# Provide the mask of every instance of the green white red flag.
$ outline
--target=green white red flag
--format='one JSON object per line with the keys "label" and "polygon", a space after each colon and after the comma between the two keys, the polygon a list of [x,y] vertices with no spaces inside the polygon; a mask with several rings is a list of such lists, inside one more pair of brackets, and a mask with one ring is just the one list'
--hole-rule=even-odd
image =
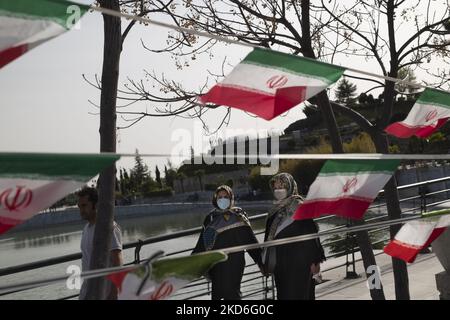
{"label": "green white red flag", "polygon": [[417,256],[422,250],[426,248],[444,232],[450,224],[450,215],[441,216],[436,216],[408,222],[398,231],[393,240],[384,248],[384,252],[389,255],[409,263],[414,262]]}
{"label": "green white red flag", "polygon": [[0,0],[0,69],[7,64],[38,45],[59,35],[70,29],[90,7],[69,1],[59,0]]}
{"label": "green white red flag", "polygon": [[236,66],[228,76],[221,82],[217,84],[207,93],[199,97],[202,103],[211,103],[223,105],[249,112],[267,120],[274,118],[322,91],[335,82],[341,77],[345,70],[344,68],[313,60],[284,53],[263,49],[255,48],[240,64]]}
{"label": "green white red flag", "polygon": [[105,168],[120,158],[116,155],[78,155],[38,154],[0,153],[0,234],[5,232],[37,214],[65,196],[81,187]]}
{"label": "green white red flag", "polygon": [[151,272],[145,280],[146,270],[144,266],[131,271],[127,270],[109,275],[108,277],[115,285],[118,289],[118,300],[165,300],[178,290],[185,286],[190,282],[201,277],[212,267],[216,264],[226,260],[228,256],[224,253],[215,251],[192,255],[190,256],[177,258],[161,259],[151,263]]}
{"label": "green white red flag", "polygon": [[295,220],[315,218],[324,215],[333,214],[339,216],[355,219],[361,219],[365,212],[376,197],[379,192],[389,180],[398,166],[399,160],[328,160],[324,165],[316,179],[310,187],[306,199],[298,208],[293,217]]}
{"label": "green white red flag", "polygon": [[408,138],[414,135],[423,138],[429,137],[432,134],[445,124],[450,116],[450,94],[445,92],[433,89],[427,88],[420,96],[408,115],[405,120],[391,124],[384,130],[388,133],[399,138]]}

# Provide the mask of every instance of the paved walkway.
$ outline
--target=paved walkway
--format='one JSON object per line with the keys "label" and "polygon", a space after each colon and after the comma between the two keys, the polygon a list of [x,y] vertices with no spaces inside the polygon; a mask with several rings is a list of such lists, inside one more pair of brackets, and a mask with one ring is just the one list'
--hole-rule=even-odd
{"label": "paved walkway", "polygon": [[[360,277],[356,279],[345,279],[345,267],[341,267],[324,273],[323,278],[328,281],[316,287],[316,298],[319,300],[369,300],[371,299],[364,272],[362,261],[356,262],[356,271]],[[433,253],[419,255],[414,263],[408,265],[408,270],[411,300],[439,300],[439,293],[436,288],[435,278],[435,274],[444,271],[443,267]],[[381,270],[381,279],[383,286],[386,299],[391,300],[395,300],[395,293],[393,272],[392,268],[391,257],[379,251],[375,251],[377,263]],[[345,256],[330,261],[326,261],[322,266],[323,270],[345,262]],[[361,258],[358,252],[356,259]]]}

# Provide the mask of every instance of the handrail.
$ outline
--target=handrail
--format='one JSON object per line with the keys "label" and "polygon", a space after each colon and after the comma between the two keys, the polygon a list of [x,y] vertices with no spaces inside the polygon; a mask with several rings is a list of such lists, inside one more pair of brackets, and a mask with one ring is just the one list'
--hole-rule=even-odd
{"label": "handrail", "polygon": [[[76,260],[81,258],[81,253],[75,253],[61,256],[9,267],[0,269],[0,276],[3,276],[26,271],[62,263]],[[130,242],[123,245],[123,249],[137,248],[145,245],[195,234],[200,232],[202,228],[201,227],[197,227],[162,235],[156,236],[141,240]],[[432,184],[450,180],[450,177],[444,177],[401,186],[398,187],[398,190],[404,190],[410,188],[414,188],[419,186]],[[401,202],[425,197],[430,195],[434,195],[450,191],[450,189],[441,190],[427,193],[422,195],[400,199]],[[249,221],[255,221],[266,217],[268,213],[263,213],[249,217]],[[323,221],[335,217],[333,214],[315,219],[316,222]],[[433,206],[450,201],[450,200],[443,200],[427,204],[427,208]],[[186,252],[193,250],[189,248],[167,254],[169,256]],[[368,219],[365,221],[371,221],[386,218],[388,215],[383,215]],[[403,211],[402,213],[423,209],[422,207],[415,207]],[[343,238],[323,245],[328,246],[331,244],[341,241],[345,241],[347,239]],[[340,254],[350,253],[348,252],[341,252],[330,255],[328,258],[334,257]],[[376,205],[372,205],[369,209],[377,208],[384,204],[378,204]],[[342,228],[345,226],[339,226],[328,229],[331,230]],[[373,233],[388,228],[382,228],[380,229],[372,230]],[[201,282],[197,284],[191,286],[203,285],[208,282]],[[65,297],[64,299],[76,297],[78,295],[72,295],[69,297]],[[353,247],[353,252],[359,251],[354,248]],[[383,190],[378,194],[381,195],[384,190]]]}

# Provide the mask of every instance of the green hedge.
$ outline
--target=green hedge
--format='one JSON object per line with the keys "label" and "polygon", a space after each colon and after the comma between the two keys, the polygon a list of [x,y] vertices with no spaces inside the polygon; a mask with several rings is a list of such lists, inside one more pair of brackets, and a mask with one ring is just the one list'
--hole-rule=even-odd
{"label": "green hedge", "polygon": [[163,197],[172,196],[173,194],[173,192],[171,188],[165,188],[167,189],[163,189],[156,191],[149,192],[144,195],[144,196],[148,198],[159,197]]}

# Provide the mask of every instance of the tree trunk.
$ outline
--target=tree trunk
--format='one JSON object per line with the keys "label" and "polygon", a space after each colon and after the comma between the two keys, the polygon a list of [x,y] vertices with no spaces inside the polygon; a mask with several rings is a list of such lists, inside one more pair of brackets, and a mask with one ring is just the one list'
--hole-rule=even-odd
{"label": "tree trunk", "polygon": [[[339,132],[334,114],[326,90],[317,95],[317,105],[322,113],[329,135],[333,153],[344,153],[341,137]],[[316,59],[316,57],[312,47],[312,43],[310,27],[310,0],[303,0],[301,4],[302,12],[302,52],[305,57]],[[368,231],[362,231],[355,234],[361,253],[365,270],[372,265],[376,265],[376,261],[373,252],[373,250]],[[382,285],[380,290],[376,288],[370,289],[370,293],[373,300],[384,300],[385,298]]]}
{"label": "tree trunk", "polygon": [[[100,152],[116,152],[116,104],[121,46],[121,22],[120,18],[103,15],[104,25],[104,47],[103,64],[101,84],[100,121]],[[114,164],[104,170],[100,175],[98,182],[99,196],[99,200],[97,206],[97,213],[95,231],[93,241],[93,249],[90,266],[91,270],[109,267],[111,239],[113,227],[114,211],[114,190],[116,171]],[[89,280],[87,290],[87,299],[105,299],[106,295],[106,279],[103,277]],[[119,11],[120,8],[118,0],[101,0],[99,4],[103,7]]]}
{"label": "tree trunk", "polygon": [[[384,105],[381,117],[377,123],[377,130],[373,139],[378,153],[389,153],[387,137],[382,130],[387,126],[391,117],[395,98],[395,83],[386,80],[384,95]],[[395,78],[398,76],[398,68],[399,64],[396,46],[395,25],[395,12],[396,6],[394,0],[387,0],[387,22],[389,37],[390,71],[389,76]],[[396,258],[392,258],[394,276],[396,300],[410,300],[407,266],[405,262]],[[400,206],[396,180],[394,175],[385,186],[385,194],[389,219],[396,219],[401,217],[401,210]],[[399,229],[401,225],[390,226],[390,236],[392,240]]]}
{"label": "tree trunk", "polygon": [[[317,101],[324,117],[327,129],[328,130],[332,147],[333,153],[344,153],[342,142],[332,108],[330,104],[329,99],[325,91],[319,94]],[[361,231],[356,233],[356,238],[361,254],[367,278],[369,276],[367,273],[368,267],[376,265],[376,262],[371,241],[369,236],[368,231]],[[373,300],[386,300],[382,284],[380,288],[370,288],[370,295]],[[353,224],[362,224],[364,221],[354,221]]]}
{"label": "tree trunk", "polygon": [[[360,231],[355,233],[357,242],[360,249],[361,254],[363,261],[364,268],[366,271],[366,275],[367,279],[370,275],[367,272],[370,266],[376,266],[376,262],[371,241],[369,236],[368,231]],[[380,288],[370,288],[370,293],[372,300],[385,300],[385,296],[383,287],[380,278]],[[360,225],[364,224],[364,220],[359,220],[355,221],[351,221],[351,225]]]}
{"label": "tree trunk", "polygon": [[332,109],[326,91],[323,91],[317,95],[317,102],[319,109],[320,109],[326,125],[330,140],[331,145],[332,147],[333,153],[344,153],[344,151],[340,134],[337,125],[333,110]]}
{"label": "tree trunk", "polygon": [[[394,276],[396,299],[399,300],[410,300],[408,272],[406,263],[402,260],[396,258],[392,258]],[[388,182],[385,187],[385,194],[389,220],[401,218],[401,209],[399,203],[399,198],[397,188],[397,183],[394,175]],[[386,136],[379,133],[374,141],[376,146],[377,152],[384,153],[388,153],[388,144]],[[390,228],[390,236],[392,240],[401,227],[401,225],[392,225]]]}

